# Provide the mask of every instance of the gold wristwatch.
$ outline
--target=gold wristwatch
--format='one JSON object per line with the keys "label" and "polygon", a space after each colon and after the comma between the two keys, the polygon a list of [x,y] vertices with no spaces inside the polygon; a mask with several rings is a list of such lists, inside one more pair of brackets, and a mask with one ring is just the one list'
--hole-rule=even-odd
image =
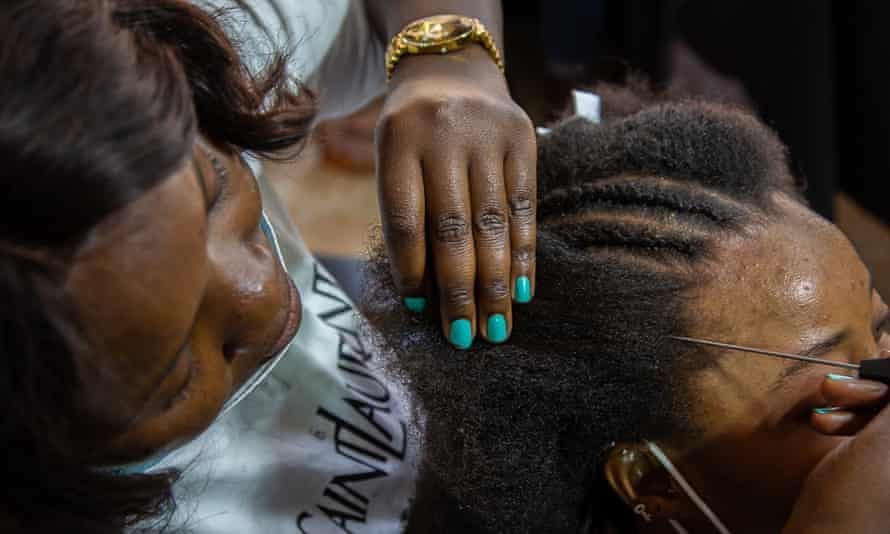
{"label": "gold wristwatch", "polygon": [[386,62],[387,80],[391,77],[393,70],[404,54],[444,54],[464,48],[469,43],[477,43],[486,49],[502,72],[504,68],[502,57],[492,37],[485,27],[478,19],[456,15],[445,14],[432,16],[420,19],[409,24],[393,38],[386,52]]}

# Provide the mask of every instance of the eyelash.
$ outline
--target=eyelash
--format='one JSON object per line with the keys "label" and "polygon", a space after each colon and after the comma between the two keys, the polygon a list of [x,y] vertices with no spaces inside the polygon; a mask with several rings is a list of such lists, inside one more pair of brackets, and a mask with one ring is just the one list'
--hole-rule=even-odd
{"label": "eyelash", "polygon": [[194,378],[196,373],[196,367],[197,363],[192,354],[189,354],[184,357],[189,357],[190,361],[189,362],[188,374],[186,378],[186,381],[182,388],[172,397],[168,403],[168,409],[189,398],[193,391],[195,382]]}

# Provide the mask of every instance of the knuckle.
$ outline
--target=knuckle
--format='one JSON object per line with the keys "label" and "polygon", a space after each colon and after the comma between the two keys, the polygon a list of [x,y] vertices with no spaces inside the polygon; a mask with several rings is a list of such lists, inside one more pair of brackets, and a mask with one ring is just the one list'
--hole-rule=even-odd
{"label": "knuckle", "polygon": [[534,130],[534,126],[529,116],[521,109],[517,107],[517,108],[511,110],[510,115],[510,121],[516,131],[524,131],[534,138],[533,134]]}
{"label": "knuckle", "polygon": [[475,98],[460,96],[449,96],[431,99],[426,102],[422,115],[430,123],[435,125],[437,129],[448,131],[465,131],[468,124],[478,124],[479,118],[483,116],[484,110],[481,104]]}
{"label": "knuckle", "polygon": [[505,233],[507,226],[507,219],[503,210],[496,207],[489,207],[484,209],[474,217],[474,228],[477,234],[484,236],[492,236],[496,237],[501,236]]}
{"label": "knuckle", "polygon": [[392,135],[400,129],[401,124],[403,121],[398,113],[387,113],[380,116],[376,128],[378,136],[382,142],[391,138]]}
{"label": "knuckle", "polygon": [[392,210],[387,214],[385,222],[385,229],[391,240],[396,243],[408,243],[416,241],[421,238],[422,226],[417,216],[404,210]]}
{"label": "knuckle", "polygon": [[414,130],[413,126],[415,122],[414,115],[411,109],[401,109],[383,114],[378,120],[375,131],[375,136],[379,145],[384,146],[398,144],[410,132]]}
{"label": "knuckle", "polygon": [[523,264],[527,264],[531,262],[534,258],[534,249],[531,247],[526,245],[522,246],[515,247],[511,249],[511,257],[514,262]]}
{"label": "knuckle", "polygon": [[450,214],[437,218],[434,227],[434,234],[437,240],[444,243],[458,243],[466,240],[469,231],[467,220],[463,215]]}
{"label": "knuckle", "polygon": [[533,219],[535,215],[535,204],[529,191],[525,190],[519,190],[514,192],[510,195],[509,202],[510,214],[512,218],[518,219],[521,221],[525,221]]}
{"label": "knuckle", "polygon": [[440,97],[436,98],[432,98],[425,103],[425,111],[427,116],[438,122],[448,122],[449,118],[463,110],[464,104],[462,99],[455,97]]}
{"label": "knuckle", "polygon": [[449,287],[443,289],[441,297],[447,308],[459,308],[472,306],[473,302],[473,294],[471,289],[466,287]]}
{"label": "knuckle", "polygon": [[481,296],[487,300],[502,301],[510,298],[510,290],[505,280],[501,279],[497,279],[495,280],[491,280],[480,283],[479,291]]}

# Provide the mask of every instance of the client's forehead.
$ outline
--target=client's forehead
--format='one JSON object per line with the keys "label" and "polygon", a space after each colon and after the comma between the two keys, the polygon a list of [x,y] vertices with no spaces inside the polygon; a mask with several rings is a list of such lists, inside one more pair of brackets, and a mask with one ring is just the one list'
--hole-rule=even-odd
{"label": "client's forehead", "polygon": [[693,308],[701,334],[736,343],[795,351],[804,350],[807,345],[844,329],[870,325],[870,275],[850,243],[837,228],[797,203],[783,198],[779,202],[780,215],[751,231],[747,238],[729,241],[726,245],[717,247],[712,279],[700,291]]}
{"label": "client's forehead", "polygon": [[[875,348],[872,327],[872,293],[869,274],[850,243],[839,230],[800,205],[790,201],[779,203],[779,212],[768,221],[750,230],[744,238],[729,239],[718,244],[710,276],[702,286],[691,293],[687,310],[692,336],[742,345],[834,359],[858,358]],[[745,436],[792,419],[798,406],[817,391],[826,371],[818,366],[801,366],[783,359],[749,355],[732,351],[723,351],[724,356],[693,378],[692,388],[697,394],[697,416],[711,436],[728,435]],[[715,351],[709,350],[695,357],[713,357]]]}

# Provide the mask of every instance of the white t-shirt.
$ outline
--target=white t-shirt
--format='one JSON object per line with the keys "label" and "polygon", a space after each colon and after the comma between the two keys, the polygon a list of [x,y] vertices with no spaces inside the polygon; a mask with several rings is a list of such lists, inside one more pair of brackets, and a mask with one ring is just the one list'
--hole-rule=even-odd
{"label": "white t-shirt", "polygon": [[[222,413],[208,430],[147,468],[151,472],[171,467],[184,468],[184,477],[173,486],[178,508],[173,527],[204,534],[351,533],[381,534],[401,531],[414,489],[416,445],[408,436],[407,405],[398,387],[385,379],[380,364],[360,338],[357,316],[352,303],[307,249],[273,189],[260,179],[265,212],[275,230],[288,271],[302,294],[303,322],[293,343],[281,358],[260,371],[250,385],[237,393],[238,403]],[[253,0],[248,3],[280,45],[295,46],[294,65],[312,87],[325,89],[325,75],[351,76],[319,94],[323,110],[345,111],[381,92],[384,82],[382,45],[373,38],[360,1],[336,0]],[[248,59],[252,67],[262,64],[262,55],[270,50],[266,37],[243,11],[231,13],[229,29],[245,50],[255,51]],[[230,6],[230,0],[193,0],[197,5]]]}
{"label": "white t-shirt", "polygon": [[319,118],[348,114],[383,92],[386,81],[384,63],[385,48],[369,23],[363,0],[241,0],[250,10],[245,10],[234,0],[189,0],[211,13],[222,12],[221,20],[229,36],[239,49],[249,69],[256,73],[265,66],[274,52],[283,50],[289,54],[290,74],[315,93],[319,100]]}

